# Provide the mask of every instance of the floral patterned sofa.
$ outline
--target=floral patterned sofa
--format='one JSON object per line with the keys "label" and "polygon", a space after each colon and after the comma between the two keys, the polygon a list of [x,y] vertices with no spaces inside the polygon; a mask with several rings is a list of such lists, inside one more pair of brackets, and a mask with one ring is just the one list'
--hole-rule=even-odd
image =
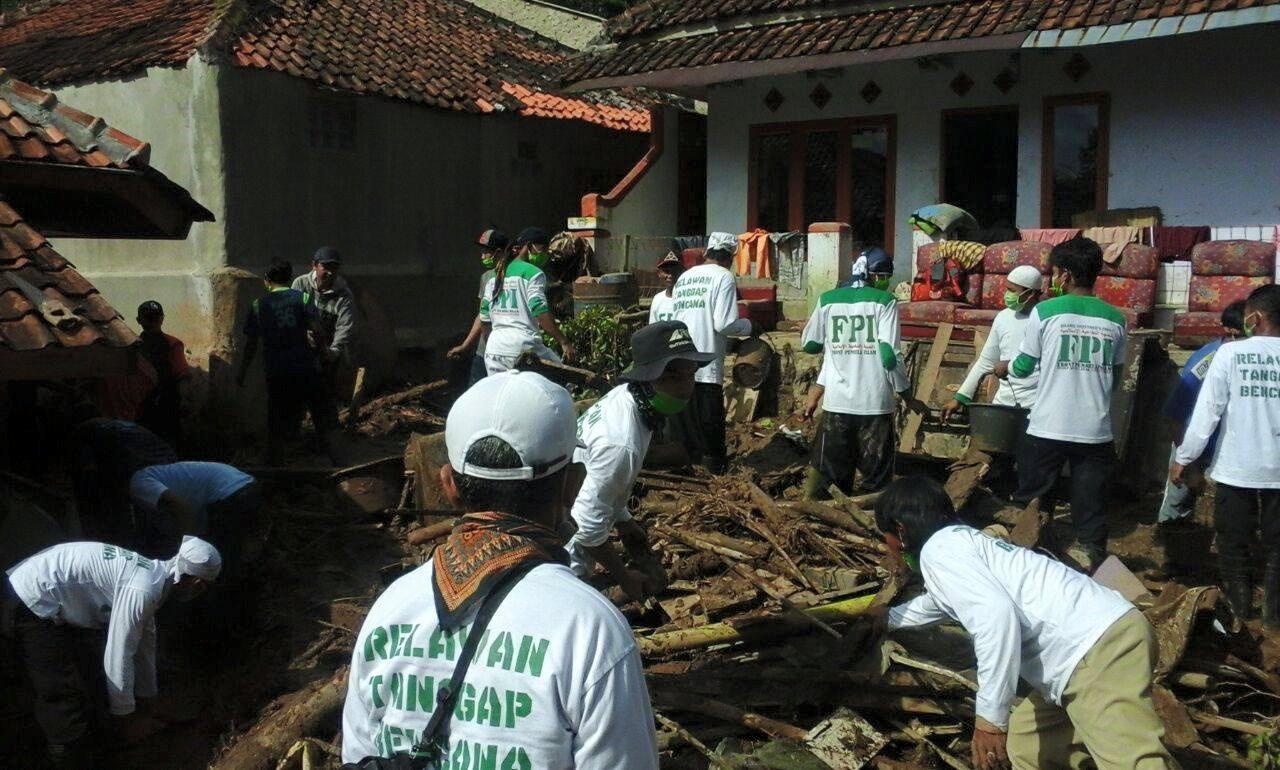
{"label": "floral patterned sofa", "polygon": [[1257,287],[1274,282],[1275,273],[1276,244],[1260,241],[1233,240],[1204,242],[1196,245],[1191,254],[1192,270],[1187,312],[1177,314],[1174,319],[1173,342],[1184,347],[1197,347],[1221,335],[1220,317],[1223,310],[1233,302],[1244,299]]}

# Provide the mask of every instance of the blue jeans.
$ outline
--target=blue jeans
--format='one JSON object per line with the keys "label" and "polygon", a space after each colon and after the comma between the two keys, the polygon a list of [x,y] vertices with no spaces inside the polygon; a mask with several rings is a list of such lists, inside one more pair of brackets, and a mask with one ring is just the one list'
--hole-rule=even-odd
{"label": "blue jeans", "polygon": [[[1187,485],[1177,486],[1167,479],[1158,516],[1157,523],[1167,523],[1189,517],[1193,514],[1198,494]],[[1174,443],[1170,456],[1170,466],[1174,461],[1177,447]]]}

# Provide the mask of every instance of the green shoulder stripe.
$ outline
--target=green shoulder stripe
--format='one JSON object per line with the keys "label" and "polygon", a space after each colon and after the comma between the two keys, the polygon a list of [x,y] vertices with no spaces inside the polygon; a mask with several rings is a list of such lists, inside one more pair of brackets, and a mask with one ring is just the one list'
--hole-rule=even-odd
{"label": "green shoulder stripe", "polygon": [[1038,363],[1038,359],[1021,352],[1014,360],[1010,366],[1011,372],[1016,376],[1021,378],[1026,377],[1033,373]]}
{"label": "green shoulder stripe", "polygon": [[888,343],[882,342],[878,342],[878,350],[882,365],[885,370],[891,372],[897,368],[897,356],[895,350]]}
{"label": "green shoulder stripe", "polygon": [[823,344],[815,341],[809,341],[804,344],[803,351],[807,354],[817,354],[823,351]]}
{"label": "green shoulder stripe", "polygon": [[511,261],[508,265],[504,275],[529,280],[535,277],[543,272],[540,268],[522,259],[517,259]]}
{"label": "green shoulder stripe", "polygon": [[1066,314],[1097,318],[1115,323],[1123,327],[1127,324],[1125,318],[1115,307],[1096,297],[1092,296],[1068,295],[1040,302],[1036,307],[1035,311],[1043,321],[1053,316]]}
{"label": "green shoulder stripe", "polygon": [[841,303],[854,303],[869,302],[887,305],[897,300],[891,293],[865,286],[860,288],[839,288],[827,291],[820,296],[819,306]]}

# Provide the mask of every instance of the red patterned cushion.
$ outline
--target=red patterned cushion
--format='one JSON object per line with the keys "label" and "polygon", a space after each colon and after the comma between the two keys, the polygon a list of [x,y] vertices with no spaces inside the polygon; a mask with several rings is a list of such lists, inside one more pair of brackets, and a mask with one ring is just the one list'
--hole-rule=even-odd
{"label": "red patterned cushion", "polygon": [[973,306],[980,306],[982,301],[985,283],[985,277],[981,274],[971,274],[967,276],[967,284],[965,287],[965,292],[967,303]]}
{"label": "red patterned cushion", "polygon": [[1048,274],[1048,258],[1053,246],[1047,243],[1031,241],[1011,241],[991,245],[985,251],[983,261],[983,273],[1007,274],[1020,265],[1032,265],[1043,273]]}
{"label": "red patterned cushion", "polygon": [[1099,298],[1120,309],[1130,308],[1138,314],[1150,313],[1154,305],[1156,286],[1155,280],[1109,276],[1099,276],[1094,287],[1094,292]]}
{"label": "red patterned cushion", "polygon": [[1198,244],[1193,248],[1191,260],[1193,275],[1274,276],[1275,268],[1276,247],[1274,243],[1259,241],[1233,240],[1235,241],[1211,241]]}
{"label": "red patterned cushion", "polygon": [[1199,347],[1222,335],[1223,331],[1221,324],[1221,312],[1201,311],[1178,313],[1174,318],[1172,341],[1176,344],[1183,347]]}
{"label": "red patterned cushion", "polygon": [[980,325],[990,325],[993,321],[995,317],[1000,311],[996,309],[976,308],[960,307],[955,312],[955,323],[959,324]]}
{"label": "red patterned cushion", "polygon": [[1220,312],[1233,302],[1246,299],[1251,292],[1260,286],[1272,283],[1271,278],[1263,276],[1253,277],[1242,275],[1205,275],[1195,274],[1191,277],[1188,309],[1192,311],[1203,311]]}
{"label": "red patterned cushion", "polygon": [[1126,245],[1118,262],[1113,265],[1104,263],[1101,275],[1111,275],[1135,278],[1146,278],[1153,279],[1157,277],[1159,266],[1158,252],[1154,247],[1135,243],[1131,243]]}
{"label": "red patterned cushion", "polygon": [[917,301],[898,304],[900,322],[905,323],[920,322],[937,323],[954,321],[956,309],[964,306],[958,303],[943,301]]}
{"label": "red patterned cushion", "polygon": [[936,243],[929,243],[920,247],[917,253],[916,269],[918,274],[927,274],[935,256],[938,247]]}

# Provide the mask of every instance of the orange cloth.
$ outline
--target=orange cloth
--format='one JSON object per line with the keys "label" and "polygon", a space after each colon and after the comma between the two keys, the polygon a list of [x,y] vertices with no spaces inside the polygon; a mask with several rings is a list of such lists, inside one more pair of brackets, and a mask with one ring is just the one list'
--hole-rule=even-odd
{"label": "orange cloth", "polygon": [[738,236],[738,248],[735,258],[735,270],[737,274],[747,276],[751,275],[751,264],[754,260],[756,266],[755,277],[762,278],[772,278],[772,273],[770,261],[770,244],[769,233],[761,228]]}

